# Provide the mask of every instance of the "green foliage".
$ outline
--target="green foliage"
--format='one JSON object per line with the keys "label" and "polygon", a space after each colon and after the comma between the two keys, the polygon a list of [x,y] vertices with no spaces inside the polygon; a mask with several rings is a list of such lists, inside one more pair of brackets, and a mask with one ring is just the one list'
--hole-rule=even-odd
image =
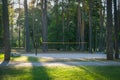
{"label": "green foliage", "polygon": [[[51,16],[48,16],[48,42],[62,42],[63,38],[63,34],[64,35],[64,41],[67,42],[76,42],[77,30],[77,25],[78,27],[77,23],[78,21],[77,19],[78,15],[77,6],[78,6],[77,2],[73,1],[70,1],[69,5],[66,1],[64,3],[63,1],[63,5],[62,2],[60,2],[56,5],[54,5],[49,14],[49,12],[47,13]],[[92,31],[93,37],[92,36],[93,45],[92,43],[93,47],[98,47],[98,44],[99,40],[100,28],[99,24],[100,20],[100,15],[99,13],[100,5],[98,0],[94,0],[92,4],[93,4],[92,9],[92,21],[93,19],[92,24]],[[85,42],[89,42],[89,36],[88,38],[89,34],[88,32],[89,28],[89,9],[88,0],[85,0],[85,7],[81,7],[81,10],[84,11],[84,15],[82,15],[82,17],[85,22]],[[64,34],[62,30],[63,29],[62,20],[62,15],[63,13],[64,15]],[[72,45],[69,46],[75,49],[76,49],[77,46],[75,47]],[[64,12],[62,13],[62,5],[64,8]],[[69,24],[69,30],[68,28],[67,24],[68,26]],[[60,47],[58,48],[60,48],[64,47],[62,46]],[[69,17],[69,21],[67,20]],[[55,46],[57,45],[52,44]],[[97,45],[97,46],[93,46],[95,45]],[[87,43],[87,45],[86,48],[88,45]],[[95,33],[96,35],[94,35]],[[95,40],[96,38],[97,40]],[[98,41],[97,43],[96,41],[97,41]],[[81,3],[82,5],[82,2]],[[97,39],[96,37],[97,36]],[[50,46],[49,47],[50,49]]]}
{"label": "green foliage", "polygon": [[[62,2],[58,0],[58,4],[51,2],[53,1],[48,0],[47,6],[48,4],[47,13],[47,19],[48,24],[47,29],[47,42],[62,42],[64,36],[64,42],[75,42],[77,41],[77,37],[78,15],[78,2],[73,0],[70,0],[69,4],[67,3],[69,2],[64,0],[63,4]],[[31,37],[30,45],[32,49],[33,47],[33,43],[32,39],[36,40],[39,45],[38,46],[40,49],[41,47],[41,43],[40,38],[42,38],[42,27],[41,20],[42,16],[41,7],[41,2],[40,4],[38,0],[38,2],[36,8],[33,4],[35,3],[30,3],[29,10],[28,19],[30,30],[33,30],[33,37]],[[92,35],[93,33],[92,40],[92,48],[96,49],[99,48],[100,40],[101,40],[100,37],[101,32],[100,31],[101,27],[100,26],[100,8],[104,9],[104,7],[100,5],[100,0],[93,0],[92,3]],[[80,4],[80,8],[82,12],[82,20],[84,20],[84,26],[85,24],[84,31],[84,35],[85,41],[83,42],[87,42],[85,45],[87,51],[89,44],[88,45],[89,39],[89,5],[88,0],[85,0],[85,7],[83,7],[83,4],[82,0],[81,0]],[[25,32],[24,27],[24,12],[23,8],[19,8],[14,11],[17,13],[21,12],[20,13],[19,17],[18,15],[17,24],[19,24],[21,27],[21,43],[24,44],[23,40],[24,41],[25,40],[24,37]],[[70,47],[69,50],[77,50],[77,46],[79,46],[75,44],[73,45],[68,44],[63,46],[62,44],[52,44],[52,43],[48,45],[49,50],[50,49],[52,48],[55,49],[60,49],[58,50],[68,47]],[[18,42],[14,42],[15,41],[17,41],[18,37],[18,35],[14,36],[13,44],[17,46]],[[103,29],[102,35],[103,33],[104,37],[103,39],[105,40],[105,29],[104,25],[102,31]],[[14,35],[18,32],[18,28],[16,28],[16,32],[14,29],[15,32]],[[64,27],[63,24],[63,15],[64,17]],[[62,6],[64,9],[64,11],[62,11]],[[64,28],[64,34],[63,31],[63,26]],[[12,20],[11,21],[12,23]]]}

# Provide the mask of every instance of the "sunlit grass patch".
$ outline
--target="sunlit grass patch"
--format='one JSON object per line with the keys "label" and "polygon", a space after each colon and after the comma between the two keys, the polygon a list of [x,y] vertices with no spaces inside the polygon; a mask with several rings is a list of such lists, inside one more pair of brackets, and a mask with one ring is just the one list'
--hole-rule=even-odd
{"label": "sunlit grass patch", "polygon": [[0,53],[0,61],[2,61],[4,57],[4,54],[2,53]]}
{"label": "sunlit grass patch", "polygon": [[97,66],[66,66],[62,67],[0,67],[0,80],[119,80],[120,78],[119,73],[120,75],[120,71],[119,66],[99,66],[101,67]]}
{"label": "sunlit grass patch", "polygon": [[[43,58],[30,57],[24,56],[12,57],[14,56],[12,56],[10,61],[19,62],[38,62],[43,61],[43,62],[47,60]],[[3,61],[4,57],[4,54],[0,54],[0,61]]]}

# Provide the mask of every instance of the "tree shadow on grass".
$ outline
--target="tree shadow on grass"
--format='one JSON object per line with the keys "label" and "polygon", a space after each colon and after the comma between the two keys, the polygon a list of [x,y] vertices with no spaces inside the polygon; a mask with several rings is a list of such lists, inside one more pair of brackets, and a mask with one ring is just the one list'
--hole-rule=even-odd
{"label": "tree shadow on grass", "polygon": [[[38,65],[42,65],[42,64],[38,62],[33,62],[35,63],[31,62],[32,66],[32,67],[27,66],[29,67],[25,66],[26,67],[13,67],[5,66],[6,65],[9,63],[5,62],[3,63],[1,64],[3,65],[4,64],[4,66],[1,66],[0,67],[0,80],[9,80],[7,79],[12,80],[51,80],[51,79],[47,72],[47,68],[45,67],[41,67]],[[28,62],[30,59],[30,57],[28,57]],[[39,60],[37,59],[37,57],[35,61]],[[39,66],[34,66],[37,65]]]}
{"label": "tree shadow on grass", "polygon": [[[22,78],[21,79],[18,79],[18,76],[23,75],[26,72],[22,70],[23,68],[8,67],[8,66],[5,66],[5,67],[0,66],[0,80],[23,80]],[[24,80],[26,80],[24,79]]]}
{"label": "tree shadow on grass", "polygon": [[[47,68],[43,66],[40,67],[40,65],[42,65],[39,61],[39,59],[38,58],[34,58],[34,61],[37,61],[35,62],[31,62],[32,66],[31,70],[32,80],[50,80],[50,77],[47,72]],[[28,61],[31,61],[31,59],[32,58],[28,57]],[[35,67],[35,65],[36,65],[36,66]]]}
{"label": "tree shadow on grass", "polygon": [[[47,68],[45,67],[41,67],[38,65],[43,65],[40,63],[38,58],[34,58],[28,57],[28,61],[32,64],[32,67],[27,66],[29,67],[24,66],[26,67],[9,67],[8,64],[9,66],[9,61],[3,61],[0,65],[0,80],[9,80],[7,79],[14,80],[28,80],[26,79],[31,80],[50,80],[50,78],[47,72]],[[20,63],[16,63],[13,65],[17,65]],[[33,62],[30,61],[35,61]],[[37,66],[35,66],[36,64]]]}

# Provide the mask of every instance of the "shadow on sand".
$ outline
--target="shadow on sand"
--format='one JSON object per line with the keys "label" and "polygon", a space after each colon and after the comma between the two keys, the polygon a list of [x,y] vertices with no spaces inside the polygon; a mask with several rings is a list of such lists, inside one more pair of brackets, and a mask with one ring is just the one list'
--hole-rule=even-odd
{"label": "shadow on sand", "polygon": [[9,62],[10,61],[3,61],[0,65],[1,66],[8,66]]}

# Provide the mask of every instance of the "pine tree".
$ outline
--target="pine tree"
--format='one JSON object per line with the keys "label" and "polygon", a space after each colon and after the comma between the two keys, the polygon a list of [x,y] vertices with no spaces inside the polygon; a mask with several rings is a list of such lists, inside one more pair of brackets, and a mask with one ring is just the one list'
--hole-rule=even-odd
{"label": "pine tree", "polygon": [[2,4],[3,2],[2,7],[2,11],[3,9],[2,14],[3,23],[4,31],[4,52],[5,56],[4,57],[4,61],[9,61],[10,59],[10,40],[9,27],[9,21],[8,8],[8,0],[2,0]]}
{"label": "pine tree", "polygon": [[107,35],[106,46],[107,60],[113,60],[113,45],[112,36],[113,38],[112,29],[113,27],[112,20],[113,22],[112,17],[112,0],[107,0],[107,28],[106,26],[107,30]]}
{"label": "pine tree", "polygon": [[28,18],[28,11],[27,0],[24,0],[24,4],[25,14],[25,24],[24,22],[25,26],[25,30],[26,40],[26,46],[25,44],[26,48],[26,52],[29,52],[30,50],[30,35],[29,31]]}

